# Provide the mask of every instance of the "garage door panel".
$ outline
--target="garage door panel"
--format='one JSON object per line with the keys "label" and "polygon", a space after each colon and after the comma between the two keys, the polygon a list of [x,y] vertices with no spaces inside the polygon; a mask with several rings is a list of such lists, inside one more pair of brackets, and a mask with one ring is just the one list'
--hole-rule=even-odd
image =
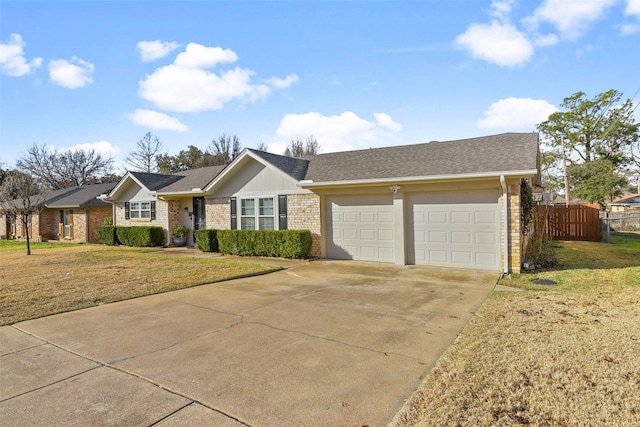
{"label": "garage door panel", "polygon": [[475,235],[475,241],[477,245],[485,245],[494,246],[498,243],[496,239],[497,235],[493,232],[476,232]]}
{"label": "garage door panel", "polygon": [[469,192],[409,194],[408,199],[408,226],[413,228],[409,234],[409,261],[418,264],[499,270],[499,219],[498,190],[486,190],[488,191]]}
{"label": "garage door panel", "polygon": [[383,241],[393,242],[393,231],[391,230],[378,230],[378,240]]}
{"label": "garage door panel", "polygon": [[[331,223],[327,225],[327,254],[329,258],[394,262],[395,258],[394,248],[393,217],[393,201],[390,195],[380,196],[374,195],[372,196],[345,196],[327,197],[328,218],[332,219]],[[336,222],[334,218],[340,218]]]}
{"label": "garage door panel", "polygon": [[473,257],[472,253],[467,251],[452,251],[451,254],[451,260],[453,264],[470,266],[471,264],[472,266],[472,261],[471,261]]}
{"label": "garage door panel", "polygon": [[428,261],[429,263],[438,264],[448,264],[449,262],[449,252],[447,251],[430,250],[428,251],[429,255]]}
{"label": "garage door panel", "polygon": [[466,211],[452,211],[450,215],[451,215],[451,224],[470,224],[471,222],[471,217],[470,212]]}
{"label": "garage door panel", "polygon": [[494,224],[497,222],[496,213],[492,211],[479,211],[475,212],[475,223],[478,224]]}

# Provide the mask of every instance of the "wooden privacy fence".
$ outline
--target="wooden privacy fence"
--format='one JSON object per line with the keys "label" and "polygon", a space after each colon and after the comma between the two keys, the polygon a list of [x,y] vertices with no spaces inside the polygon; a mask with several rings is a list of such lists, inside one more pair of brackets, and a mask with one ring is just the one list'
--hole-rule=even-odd
{"label": "wooden privacy fence", "polygon": [[554,240],[568,240],[601,241],[600,226],[599,209],[580,205],[567,206],[535,206],[536,226],[543,226],[545,234]]}

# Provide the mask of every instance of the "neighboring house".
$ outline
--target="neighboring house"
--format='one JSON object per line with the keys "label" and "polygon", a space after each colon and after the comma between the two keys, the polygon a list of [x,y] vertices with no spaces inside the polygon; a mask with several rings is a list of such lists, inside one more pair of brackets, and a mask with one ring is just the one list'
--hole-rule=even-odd
{"label": "neighboring house", "polygon": [[608,204],[611,209],[611,212],[640,212],[640,194],[638,195],[626,196]]}
{"label": "neighboring house", "polygon": [[[165,228],[167,243],[175,226],[185,225],[193,231],[202,228],[227,229],[309,229],[313,235],[312,256],[318,257],[507,271],[520,271],[523,238],[520,227],[520,179],[525,178],[536,184],[539,177],[538,152],[539,141],[537,133],[509,133],[498,135],[460,140],[324,154],[296,159],[246,148],[228,167],[210,167],[168,175],[129,172],[102,200],[114,203],[114,224],[119,225],[155,224]],[[189,243],[193,245],[193,233],[189,234]]]}
{"label": "neighboring house", "polygon": [[[37,215],[32,216],[29,225],[29,234],[31,239],[44,241],[55,240],[75,242],[99,243],[98,229],[104,222],[105,218],[112,216],[112,208],[111,204],[98,200],[98,196],[112,190],[116,183],[109,183],[72,187],[54,191],[48,194],[45,204],[45,208]],[[0,215],[0,235],[4,240],[10,235],[18,239],[23,239],[25,235],[21,222],[3,212]]]}

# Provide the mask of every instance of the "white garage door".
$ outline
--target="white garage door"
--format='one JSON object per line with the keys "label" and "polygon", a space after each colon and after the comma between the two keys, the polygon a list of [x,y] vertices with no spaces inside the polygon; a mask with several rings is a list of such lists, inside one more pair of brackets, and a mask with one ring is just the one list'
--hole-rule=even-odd
{"label": "white garage door", "polygon": [[428,265],[459,267],[492,270],[500,270],[500,214],[497,191],[488,190],[483,191],[424,194],[413,194],[409,196],[409,226],[414,228],[408,233],[410,263]]}
{"label": "white garage door", "polygon": [[388,195],[380,196],[341,196],[327,197],[327,257],[335,259],[348,259],[393,262],[394,258],[393,216],[392,197]]}

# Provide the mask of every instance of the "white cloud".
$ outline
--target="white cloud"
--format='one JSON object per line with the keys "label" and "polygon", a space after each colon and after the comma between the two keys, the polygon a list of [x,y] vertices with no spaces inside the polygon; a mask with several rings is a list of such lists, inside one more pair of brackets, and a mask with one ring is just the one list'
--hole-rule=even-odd
{"label": "white cloud", "polygon": [[513,7],[517,2],[514,0],[493,0],[493,1],[490,7],[490,15],[496,19],[508,22],[509,16],[511,12]]}
{"label": "white cloud", "polygon": [[534,37],[534,43],[536,46],[543,47],[550,46],[555,44],[559,41],[558,37],[554,34],[548,34],[544,35],[540,34],[535,34]]}
{"label": "white cloud", "polygon": [[191,42],[183,53],[179,54],[173,64],[159,68],[139,82],[139,93],[141,97],[151,102],[159,109],[177,112],[198,112],[223,108],[224,104],[234,99],[249,102],[264,98],[274,89],[285,88],[298,81],[298,76],[290,75],[283,79],[276,77],[266,80],[266,84],[252,83],[253,70],[237,67],[233,69],[214,72],[206,69],[222,63],[237,61],[237,56],[232,50],[215,47],[206,47]]}
{"label": "white cloud", "polygon": [[298,81],[299,81],[299,77],[295,74],[290,74],[284,79],[276,77],[271,78],[266,80],[269,85],[275,88],[287,88]]}
{"label": "white cloud", "polygon": [[572,40],[576,40],[596,21],[604,17],[608,9],[614,5],[617,0],[600,0],[578,1],[556,0],[545,0],[534,12],[531,16],[524,19],[523,23],[532,30],[536,30],[543,22],[547,22],[553,25],[561,34],[565,38]]}
{"label": "white cloud", "polygon": [[68,151],[87,150],[94,150],[98,154],[102,156],[107,158],[116,157],[121,154],[121,149],[107,141],[97,141],[99,142],[77,144],[73,146],[56,149],[54,150],[60,153]]}
{"label": "white cloud", "polygon": [[55,83],[66,88],[73,89],[84,87],[87,84],[93,82],[92,75],[94,68],[93,64],[73,56],[70,61],[64,60],[63,59],[51,60],[48,65],[49,73],[51,80]]}
{"label": "white cloud", "polygon": [[628,15],[638,15],[640,18],[640,0],[627,0],[627,5],[625,9],[625,14]]}
{"label": "white cloud", "polygon": [[392,120],[391,116],[385,113],[373,113],[374,117],[378,125],[379,126],[390,130],[396,132],[400,132],[403,130],[403,126],[401,124],[397,123]]}
{"label": "white cloud", "polygon": [[632,35],[637,33],[640,32],[640,25],[638,24],[624,24],[620,26],[620,34],[624,36]]}
{"label": "white cloud", "polygon": [[544,100],[538,99],[509,97],[498,101],[489,106],[485,113],[485,118],[477,122],[478,127],[484,129],[503,129],[515,131],[533,131],[536,125],[547,119],[550,115],[558,110],[555,106]]}
{"label": "white cloud", "polygon": [[175,42],[164,42],[157,40],[154,41],[142,41],[137,43],[137,48],[140,53],[143,62],[148,62],[165,57],[171,52],[176,49],[181,45]]}
{"label": "white cloud", "polygon": [[529,60],[533,54],[533,47],[526,37],[513,26],[509,24],[502,24],[494,21],[490,24],[471,24],[467,31],[457,36],[455,42],[470,52],[473,57],[479,59],[502,66],[514,66],[523,64]]}
{"label": "white cloud", "polygon": [[43,58],[36,57],[28,63],[24,55],[24,48],[26,44],[22,39],[21,34],[11,34],[7,43],[0,43],[0,64],[2,67],[3,74],[15,77],[19,77],[29,73],[40,67]]}
{"label": "white cloud", "polygon": [[225,103],[233,99],[246,99],[252,101],[265,96],[269,93],[270,88],[264,85],[254,85],[251,81],[252,71],[237,67],[232,70],[221,72],[220,75],[199,69],[182,68],[172,64],[158,69],[144,80],[140,82],[140,95],[145,99],[152,102],[157,107],[168,111],[183,112],[197,112],[221,109]]}
{"label": "white cloud", "polygon": [[402,130],[402,125],[394,122],[389,115],[382,113],[374,114],[375,122],[366,120],[347,110],[340,115],[324,116],[317,112],[311,112],[303,114],[288,114],[284,116],[279,125],[274,138],[275,142],[269,145],[269,151],[276,153],[283,153],[288,142],[296,137],[304,139],[310,135],[314,136],[320,145],[322,153],[342,151],[375,146],[388,145],[396,137],[396,133]]}
{"label": "white cloud", "polygon": [[161,130],[172,130],[180,132],[185,132],[189,130],[189,127],[185,125],[175,118],[165,114],[150,110],[137,109],[133,114],[126,116],[136,125]]}
{"label": "white cloud", "polygon": [[208,47],[194,43],[189,43],[186,48],[185,52],[179,53],[174,62],[175,65],[182,68],[192,68],[201,69],[213,67],[220,63],[232,63],[237,61],[238,57],[236,53],[229,49],[223,49],[219,47]]}

